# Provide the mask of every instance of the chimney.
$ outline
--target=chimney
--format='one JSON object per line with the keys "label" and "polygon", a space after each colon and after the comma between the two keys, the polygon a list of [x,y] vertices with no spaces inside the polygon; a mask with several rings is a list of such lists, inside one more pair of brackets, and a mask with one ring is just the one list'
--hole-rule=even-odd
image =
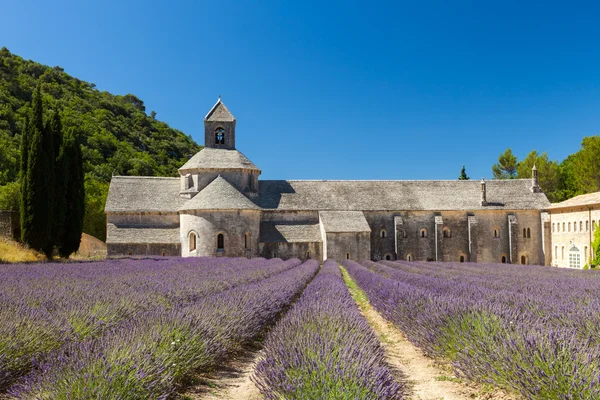
{"label": "chimney", "polygon": [[481,184],[481,204],[482,206],[486,206],[487,205],[486,192],[486,183],[484,179],[482,177]]}
{"label": "chimney", "polygon": [[536,167],[534,163],[532,170],[532,182],[531,191],[534,193],[539,193],[541,192],[541,188],[539,187],[538,178],[538,172]]}

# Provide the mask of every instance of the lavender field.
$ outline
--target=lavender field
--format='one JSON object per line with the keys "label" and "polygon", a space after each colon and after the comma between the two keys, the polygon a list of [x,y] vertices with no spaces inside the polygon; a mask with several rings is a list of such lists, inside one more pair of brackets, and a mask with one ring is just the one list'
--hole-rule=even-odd
{"label": "lavender field", "polygon": [[575,271],[536,266],[492,264],[395,262],[362,262],[344,261],[343,265],[366,293],[372,305],[386,318],[407,335],[410,341],[435,357],[451,360],[457,374],[475,381],[487,383],[515,392],[528,399],[600,399],[600,276],[594,271]]}

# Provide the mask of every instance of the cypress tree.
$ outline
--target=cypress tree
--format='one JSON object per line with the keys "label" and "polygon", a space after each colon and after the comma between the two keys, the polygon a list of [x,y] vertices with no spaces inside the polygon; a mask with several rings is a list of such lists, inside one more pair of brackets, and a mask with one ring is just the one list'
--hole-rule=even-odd
{"label": "cypress tree", "polygon": [[466,169],[464,165],[463,165],[458,179],[461,180],[470,180],[466,173]]}
{"label": "cypress tree", "polygon": [[23,127],[20,145],[20,168],[19,179],[22,184],[27,172],[28,154],[31,143],[31,130],[29,118],[29,112],[25,118],[25,122]]}
{"label": "cypress tree", "polygon": [[53,138],[48,125],[44,127],[41,88],[41,81],[34,91],[31,124],[31,141],[27,157],[27,169],[22,187],[23,205],[21,212],[23,213],[22,224],[22,241],[34,249],[44,252],[49,259],[52,255],[53,245],[51,238],[52,232],[53,210],[54,160],[54,151]]}
{"label": "cypress tree", "polygon": [[83,165],[81,148],[74,129],[70,128],[66,133],[63,139],[62,151],[65,155],[67,173],[65,194],[66,201],[65,220],[63,231],[63,235],[58,247],[59,255],[66,258],[71,254],[79,249],[83,226],[83,222],[85,210],[85,197]]}
{"label": "cypress tree", "polygon": [[54,168],[54,180],[55,178],[53,193],[53,211],[52,232],[51,239],[52,243],[58,245],[63,237],[63,231],[65,222],[66,204],[67,166],[67,155],[64,150],[63,141],[62,125],[59,111],[55,110],[52,115],[50,123],[51,132],[53,136],[54,153],[55,157]]}

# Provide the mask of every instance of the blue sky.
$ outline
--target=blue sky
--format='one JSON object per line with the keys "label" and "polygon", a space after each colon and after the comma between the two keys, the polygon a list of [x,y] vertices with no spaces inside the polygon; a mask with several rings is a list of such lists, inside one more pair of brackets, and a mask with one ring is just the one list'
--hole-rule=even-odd
{"label": "blue sky", "polygon": [[72,75],[97,84],[98,89],[118,94],[134,93],[164,121],[203,143],[203,117],[220,95],[237,120],[237,147],[263,170],[262,179],[456,179],[464,163],[471,178],[491,177],[491,166],[508,146],[522,159],[533,148],[559,161],[579,149],[582,137],[600,134],[600,6],[598,2],[448,1],[431,2],[217,1],[56,1],[3,0],[0,18],[0,44],[15,54],[53,66],[59,65]]}

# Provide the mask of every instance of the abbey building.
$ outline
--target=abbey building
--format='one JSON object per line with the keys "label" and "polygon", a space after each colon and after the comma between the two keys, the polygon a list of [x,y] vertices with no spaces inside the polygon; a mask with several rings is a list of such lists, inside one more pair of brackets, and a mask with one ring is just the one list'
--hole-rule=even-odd
{"label": "abbey building", "polygon": [[408,181],[260,180],[261,169],[235,148],[236,120],[220,99],[204,118],[205,147],[179,169],[179,177],[112,177],[105,210],[107,215],[107,247],[109,256],[137,256],[144,255],[193,257],[200,256],[307,258],[323,259],[426,260],[535,264],[550,263],[551,225],[546,209],[551,205],[538,186],[536,170],[532,171],[532,179],[481,181]]}

